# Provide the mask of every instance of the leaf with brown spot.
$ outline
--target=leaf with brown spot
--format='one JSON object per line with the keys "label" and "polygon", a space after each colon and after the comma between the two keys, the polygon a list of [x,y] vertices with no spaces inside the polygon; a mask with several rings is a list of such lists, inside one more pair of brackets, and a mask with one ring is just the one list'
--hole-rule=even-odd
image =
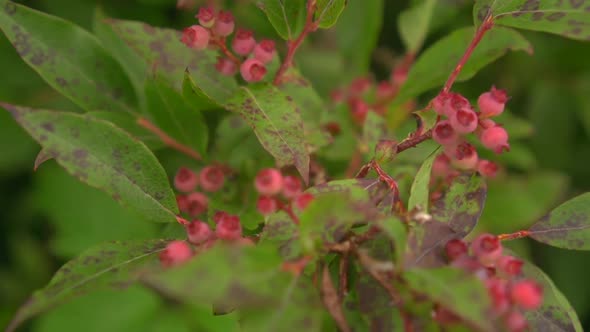
{"label": "leaf with brown spot", "polygon": [[404,258],[405,265],[409,267],[422,267],[427,268],[444,266],[448,263],[444,251],[445,244],[450,240],[456,238],[462,238],[448,224],[435,220],[431,220],[421,224],[415,225],[409,229],[407,243],[407,251]]}
{"label": "leaf with brown spot", "polygon": [[143,215],[148,220],[159,222],[176,222],[175,214],[179,212],[175,197],[163,168],[149,149],[124,131],[107,122],[88,115],[33,109],[6,104],[0,105],[10,111],[15,119],[43,148],[49,150],[56,161],[70,173],[83,182],[102,190],[114,197],[119,197],[122,204],[131,208]]}
{"label": "leaf with brown spot", "polygon": [[90,116],[99,119],[107,121],[130,134],[135,138],[141,141],[153,151],[164,147],[165,145],[159,137],[152,132],[137,124],[137,117],[133,114],[118,112],[96,111],[87,113]]}
{"label": "leaf with brown spot", "polygon": [[531,226],[529,230],[530,237],[540,242],[561,248],[580,250],[590,250],[590,193],[585,193],[570,200],[560,205]]}
{"label": "leaf with brown spot", "polygon": [[6,331],[13,331],[26,320],[73,298],[95,291],[107,288],[114,288],[127,287],[137,280],[141,272],[151,266],[160,266],[156,255],[165,248],[167,241],[163,240],[148,240],[146,241],[110,242],[100,245],[88,250],[67,263],[58,270],[46,287],[35,292],[17,312]]}

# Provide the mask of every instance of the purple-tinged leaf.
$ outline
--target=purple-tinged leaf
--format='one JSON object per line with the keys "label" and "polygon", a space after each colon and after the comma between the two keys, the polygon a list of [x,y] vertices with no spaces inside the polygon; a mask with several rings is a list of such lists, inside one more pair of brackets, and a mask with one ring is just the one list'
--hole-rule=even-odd
{"label": "purple-tinged leaf", "polygon": [[529,233],[530,237],[540,242],[553,246],[566,249],[585,250],[590,250],[590,193],[585,193],[570,200],[560,205],[531,226]]}
{"label": "purple-tinged leaf", "polygon": [[448,224],[435,220],[431,220],[411,227],[408,235],[407,246],[407,251],[404,260],[405,266],[410,267],[419,267],[428,268],[444,266],[448,262],[444,252],[444,247],[449,240],[457,238],[461,238]]}

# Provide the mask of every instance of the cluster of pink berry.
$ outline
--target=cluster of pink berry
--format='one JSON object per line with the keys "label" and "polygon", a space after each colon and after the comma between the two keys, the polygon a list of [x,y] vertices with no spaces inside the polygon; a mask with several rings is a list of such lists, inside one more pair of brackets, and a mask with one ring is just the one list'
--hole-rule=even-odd
{"label": "cluster of pink berry", "polygon": [[224,75],[231,76],[235,75],[239,69],[241,75],[244,80],[248,82],[256,82],[262,80],[267,72],[266,64],[270,62],[276,54],[274,41],[266,39],[257,43],[251,30],[238,29],[233,38],[231,44],[232,53],[228,48],[226,44],[226,38],[231,35],[234,31],[235,24],[233,15],[230,12],[221,10],[217,14],[214,9],[210,7],[201,7],[196,17],[201,25],[194,25],[184,29],[181,40],[184,44],[190,48],[198,50],[204,49],[211,45],[219,47],[223,54],[219,58],[215,66],[218,71]]}
{"label": "cluster of pink berry", "polygon": [[478,99],[479,112],[475,111],[467,99],[457,93],[442,93],[435,98],[433,102],[434,111],[440,116],[447,117],[443,120],[439,120],[433,129],[433,139],[444,147],[444,153],[438,156],[433,166],[433,174],[438,177],[443,177],[454,174],[451,166],[461,170],[477,170],[482,176],[493,177],[498,173],[498,165],[488,160],[479,159],[475,147],[464,139],[464,135],[475,132],[483,146],[497,153],[509,150],[508,134],[504,128],[489,118],[502,114],[507,98],[506,92],[492,87],[490,91],[483,93]]}
{"label": "cluster of pink berry", "polygon": [[199,187],[206,192],[217,192],[224,186],[225,180],[225,174],[222,168],[218,166],[205,166],[198,174],[186,167],[179,168],[174,178],[174,187],[181,193],[176,196],[178,206],[181,212],[192,218],[196,217],[207,211],[208,205],[208,197],[201,192],[195,190]]}
{"label": "cluster of pink berry", "polygon": [[280,209],[282,209],[289,213],[292,213],[291,205],[293,205],[302,211],[314,198],[312,194],[302,192],[303,187],[301,182],[297,177],[290,175],[284,176],[279,170],[272,168],[268,168],[260,171],[255,178],[255,187],[260,195],[257,202],[257,210],[265,216],[273,213]]}
{"label": "cluster of pink berry", "polygon": [[[542,288],[534,281],[522,278],[522,271],[523,261],[515,257],[503,254],[500,239],[496,236],[487,233],[480,235],[472,241],[470,245],[459,239],[450,240],[446,245],[445,250],[451,266],[455,266],[475,275],[484,282],[493,305],[492,310],[493,317],[503,322],[507,329],[512,332],[519,332],[527,329],[527,321],[521,310],[535,310],[542,304],[543,296]],[[450,315],[446,313],[438,316],[445,317],[448,323]]]}

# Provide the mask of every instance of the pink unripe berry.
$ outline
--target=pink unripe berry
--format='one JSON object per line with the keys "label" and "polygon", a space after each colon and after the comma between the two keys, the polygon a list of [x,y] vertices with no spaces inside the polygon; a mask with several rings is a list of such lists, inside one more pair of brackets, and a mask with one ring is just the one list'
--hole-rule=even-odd
{"label": "pink unripe berry", "polygon": [[283,189],[282,193],[285,198],[290,199],[294,198],[295,197],[301,192],[302,188],[302,184],[300,180],[296,177],[291,175],[288,175],[284,177],[283,182]]}
{"label": "pink unripe berry", "polygon": [[203,243],[210,239],[212,235],[212,231],[208,224],[204,222],[198,220],[194,220],[185,227],[187,234],[189,242],[193,244],[198,245]]}
{"label": "pink unripe berry", "polygon": [[449,97],[448,93],[440,93],[440,94],[436,96],[433,100],[433,104],[432,105],[435,112],[440,115],[446,115],[446,106],[447,100],[451,97]]}
{"label": "pink unripe berry", "polygon": [[488,160],[481,160],[478,162],[477,169],[478,171],[482,176],[490,178],[494,178],[497,174],[499,168],[497,164]]}
{"label": "pink unripe berry", "polygon": [[513,302],[523,308],[529,310],[533,310],[539,307],[542,303],[543,296],[542,289],[537,283],[531,280],[522,280],[512,285],[510,292],[511,297]]}
{"label": "pink unripe berry", "polygon": [[477,168],[478,162],[478,155],[476,150],[474,146],[466,142],[463,142],[458,145],[446,150],[445,152],[449,153],[451,160],[452,165],[459,169],[464,170],[473,170]]}
{"label": "pink unripe berry", "polygon": [[242,229],[239,217],[234,215],[230,215],[222,219],[217,225],[215,232],[217,238],[224,240],[239,240],[242,236]]}
{"label": "pink unripe berry", "polygon": [[208,46],[210,35],[209,31],[201,26],[197,25],[192,26],[184,29],[182,34],[181,41],[183,43],[190,48],[199,50],[204,49]]}
{"label": "pink unripe berry", "polygon": [[197,175],[193,171],[188,168],[184,167],[180,167],[177,172],[174,178],[174,185],[177,190],[183,192],[191,192],[197,187],[198,183],[198,179]]}
{"label": "pink unripe berry", "polygon": [[300,193],[293,201],[294,206],[300,210],[304,210],[314,199],[314,196],[310,193]]}
{"label": "pink unripe berry", "polygon": [[210,28],[214,25],[215,21],[215,12],[213,8],[211,7],[201,7],[196,17],[199,20],[199,24],[204,27],[209,28]]}
{"label": "pink unripe berry", "polygon": [[275,48],[275,42],[272,40],[261,40],[254,48],[254,57],[260,61],[265,64],[271,61],[276,53]]}
{"label": "pink unripe berry", "polygon": [[455,260],[451,261],[451,266],[462,269],[464,271],[471,273],[475,273],[483,269],[484,268],[478,260],[470,256],[467,255],[458,256]]}
{"label": "pink unripe berry", "polygon": [[280,171],[276,169],[272,168],[268,168],[260,171],[257,175],[255,179],[255,187],[258,192],[262,195],[267,196],[273,196],[281,192],[283,188],[284,180],[282,175]]}
{"label": "pink unripe berry", "polygon": [[497,315],[501,315],[505,313],[510,307],[510,302],[508,294],[508,285],[506,281],[499,278],[496,277],[485,280],[485,284],[488,292],[488,294],[492,301],[494,313]]}
{"label": "pink unripe berry", "polygon": [[508,151],[509,149],[508,138],[508,134],[505,129],[499,126],[494,126],[496,127],[491,127],[484,130],[483,131],[480,136],[480,140],[485,147],[497,153],[500,153],[505,150]]}
{"label": "pink unripe berry", "polygon": [[200,171],[199,175],[199,179],[202,189],[208,192],[215,192],[219,190],[223,187],[224,183],[225,177],[223,170],[219,167],[215,166],[206,166]]}
{"label": "pink unripe berry", "polygon": [[180,264],[190,259],[192,255],[192,251],[189,245],[184,241],[173,241],[168,244],[165,249],[161,252],[159,257],[160,261],[163,266],[168,267]]}
{"label": "pink unripe berry", "polygon": [[457,133],[452,126],[448,120],[442,120],[444,121],[439,121],[433,129],[432,135],[434,140],[438,143],[444,146],[448,146],[452,145],[456,143],[459,137]]}
{"label": "pink unripe berry", "polygon": [[478,118],[476,113],[470,108],[462,108],[457,110],[449,116],[449,120],[455,131],[461,134],[466,134],[475,131],[478,125]]}
{"label": "pink unripe berry", "polygon": [[503,90],[496,89],[495,87],[492,87],[491,90],[480,95],[478,99],[478,104],[482,117],[493,117],[498,115],[502,113],[504,109],[505,104],[508,99],[506,92]]}
{"label": "pink unripe berry", "polygon": [[369,78],[365,77],[360,77],[355,79],[351,82],[349,87],[349,91],[351,95],[360,95],[366,92],[370,89],[371,85],[371,81]]}
{"label": "pink unripe berry", "polygon": [[521,260],[511,256],[503,256],[497,261],[496,265],[497,269],[501,271],[506,275],[515,276],[520,275],[524,262]]}
{"label": "pink unripe berry", "polygon": [[482,264],[486,266],[490,266],[494,264],[502,255],[502,247],[500,241],[497,236],[488,233],[484,233],[475,238],[471,244],[472,254],[477,257]]}
{"label": "pink unripe berry", "polygon": [[461,95],[457,93],[449,93],[449,97],[447,100],[445,105],[446,109],[445,114],[450,117],[452,114],[461,109],[467,108],[471,108],[471,106],[469,102],[466,98]]}
{"label": "pink unripe berry", "polygon": [[402,85],[406,80],[408,76],[408,68],[405,66],[399,66],[394,69],[391,74],[391,79],[394,84],[398,86]]}
{"label": "pink unripe berry", "polygon": [[253,36],[253,32],[249,30],[238,29],[236,33],[232,42],[232,47],[235,52],[240,55],[245,56],[251,53],[255,46],[256,42]]}
{"label": "pink unripe berry", "polygon": [[219,224],[220,221],[226,218],[231,216],[230,214],[224,211],[216,211],[213,217],[213,220],[215,224]]}
{"label": "pink unripe berry", "polygon": [[219,73],[220,72],[223,75],[227,76],[231,76],[235,75],[237,71],[237,67],[236,63],[231,60],[231,59],[223,57],[218,57],[215,67]]}
{"label": "pink unripe berry", "polygon": [[248,82],[257,82],[263,79],[266,74],[267,70],[262,62],[255,58],[251,58],[244,61],[240,67],[240,72],[244,80]]}
{"label": "pink unripe berry", "polygon": [[507,314],[504,318],[505,324],[509,332],[522,332],[528,330],[528,323],[524,315],[518,311],[514,310]]}
{"label": "pink unripe berry", "polygon": [[395,93],[396,89],[394,85],[393,85],[388,81],[382,81],[377,85],[376,94],[377,99],[383,100],[388,98],[392,96]]}
{"label": "pink unripe berry", "polygon": [[463,241],[459,239],[454,239],[449,241],[448,241],[446,245],[445,246],[445,251],[447,256],[450,261],[453,261],[462,256],[467,254],[468,250],[468,248],[467,244]]}
{"label": "pink unripe berry", "polygon": [[444,177],[448,175],[450,171],[450,160],[449,158],[446,154],[442,153],[444,154],[439,154],[435,159],[433,163],[432,170],[432,174],[436,177]]}
{"label": "pink unripe berry", "polygon": [[330,92],[330,99],[335,103],[340,103],[344,102],[346,95],[343,90],[339,89],[337,89]]}
{"label": "pink unripe berry", "polygon": [[356,123],[361,124],[363,124],[369,111],[369,106],[362,99],[358,98],[354,97],[356,98],[352,98],[348,101],[349,107],[350,107],[352,116]]}
{"label": "pink unripe berry", "polygon": [[217,18],[213,27],[213,31],[215,35],[224,37],[229,35],[233,32],[234,28],[234,18],[232,14],[228,11],[220,11],[217,16]]}
{"label": "pink unripe berry", "polygon": [[277,211],[278,205],[277,199],[272,197],[266,196],[260,196],[257,202],[257,209],[262,215],[267,216]]}
{"label": "pink unripe berry", "polygon": [[208,197],[203,194],[199,192],[193,192],[187,196],[187,213],[192,217],[196,217],[206,211],[208,207]]}
{"label": "pink unripe berry", "polygon": [[187,195],[177,194],[176,197],[177,204],[179,208],[180,212],[184,213],[188,213],[188,200]]}

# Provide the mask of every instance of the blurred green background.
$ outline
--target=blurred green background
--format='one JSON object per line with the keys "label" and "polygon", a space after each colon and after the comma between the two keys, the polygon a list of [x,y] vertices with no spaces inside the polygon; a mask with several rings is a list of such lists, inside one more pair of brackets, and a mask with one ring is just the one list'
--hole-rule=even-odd
{"label": "blurred green background", "polygon": [[[479,229],[502,234],[525,228],[552,208],[569,198],[590,189],[590,44],[541,33],[522,32],[535,48],[534,57],[523,53],[510,53],[482,71],[469,82],[457,84],[455,89],[474,99],[493,84],[508,90],[511,97],[509,108],[513,117],[503,119],[511,135],[520,139],[512,142],[513,151],[501,158],[508,171],[506,175],[490,183],[487,203]],[[0,327],[6,325],[16,309],[32,291],[45,285],[55,270],[65,262],[88,247],[106,240],[158,237],[159,229],[119,206],[105,194],[79,183],[50,161],[33,173],[32,166],[39,148],[15,123],[6,112],[0,113]],[[105,292],[84,297],[54,310],[26,324],[21,330],[42,331],[189,331],[190,327],[183,314],[150,293],[138,287],[124,292]],[[196,7],[187,11],[177,10],[175,0],[39,0],[18,2],[69,20],[91,31],[97,6],[111,17],[144,21],[153,25],[180,28],[191,24]],[[590,253],[558,250],[523,239],[509,244],[514,250],[528,257],[547,272],[576,309],[584,326],[590,329]],[[78,111],[77,107],[52,90],[20,58],[2,34],[0,41],[0,101],[53,109]],[[335,39],[346,39],[351,30],[341,29],[316,34],[299,55],[298,62],[320,92],[326,95],[330,90],[359,73],[348,69],[333,45]],[[383,20],[377,49],[371,57],[371,70],[377,78],[388,77],[392,57],[403,56],[403,47],[397,31],[397,16],[412,0],[385,0],[383,4],[382,17],[366,20],[368,25]],[[455,29],[471,25],[471,0],[440,0],[426,47]],[[258,35],[276,36],[253,1],[237,0],[224,3],[229,8],[234,8],[238,22],[255,29]],[[355,7],[377,5],[377,0],[350,0],[343,16],[355,15]]]}

